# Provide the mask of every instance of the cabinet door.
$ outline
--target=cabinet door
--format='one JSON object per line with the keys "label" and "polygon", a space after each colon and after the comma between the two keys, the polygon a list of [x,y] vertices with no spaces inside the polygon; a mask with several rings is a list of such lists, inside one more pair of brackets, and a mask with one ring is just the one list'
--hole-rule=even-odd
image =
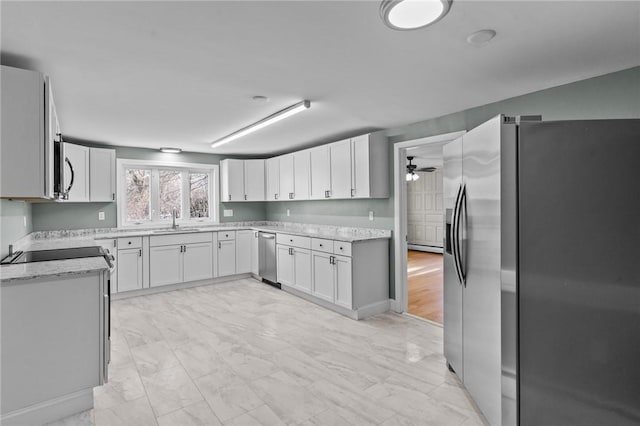
{"label": "cabinet door", "polygon": [[115,191],[116,157],[115,150],[111,149],[93,148],[89,148],[89,193],[90,201],[95,202],[108,202],[115,201]]}
{"label": "cabinet door", "polygon": [[62,160],[64,163],[64,176],[65,190],[72,183],[67,202],[76,202],[89,201],[89,148],[64,142],[64,158]]}
{"label": "cabinet door", "polygon": [[118,264],[117,273],[117,289],[118,293],[127,291],[141,289],[142,287],[143,266],[142,257],[142,249],[123,249],[118,251],[117,260]]}
{"label": "cabinet door", "polygon": [[183,281],[185,282],[209,279],[213,277],[213,245],[210,241],[203,243],[194,243],[184,245],[183,252]]}
{"label": "cabinet door", "polygon": [[225,165],[222,170],[224,178],[221,180],[223,191],[223,198],[221,201],[225,202],[232,201],[244,201],[245,197],[244,186],[244,161],[242,160],[228,159],[223,161]]}
{"label": "cabinet door", "polygon": [[294,153],[294,199],[299,200],[307,200],[310,196],[310,150],[306,150]]}
{"label": "cabinet door", "polygon": [[218,276],[222,277],[225,276],[234,275],[236,270],[236,252],[235,250],[236,244],[235,240],[218,240]]}
{"label": "cabinet door", "polygon": [[150,247],[150,287],[174,284],[183,282],[183,278],[182,245],[173,245],[169,246]]}
{"label": "cabinet door", "polygon": [[369,135],[361,135],[351,140],[352,148],[352,196],[355,198],[365,198],[370,196],[370,160],[369,139]]}
{"label": "cabinet door", "polygon": [[265,161],[266,166],[267,184],[266,199],[267,201],[279,199],[279,156],[274,158],[270,158]]}
{"label": "cabinet door", "polygon": [[307,293],[311,293],[312,285],[311,251],[306,249],[294,248],[294,283],[296,288]]}
{"label": "cabinet door", "polygon": [[258,231],[252,231],[251,238],[251,271],[255,276],[259,275],[259,242]]}
{"label": "cabinet door", "polygon": [[340,256],[334,256],[335,282],[335,303],[352,310],[352,262],[350,257]]}
{"label": "cabinet door", "polygon": [[265,201],[265,160],[244,160],[244,181],[246,201]]}
{"label": "cabinet door", "polygon": [[279,156],[279,192],[282,200],[293,199],[294,197],[294,154]]}
{"label": "cabinet door", "polygon": [[247,273],[251,271],[251,250],[253,235],[252,231],[248,230],[241,230],[236,232],[236,253],[235,257],[236,261],[236,266],[235,273],[239,274],[242,273]]}
{"label": "cabinet door", "polygon": [[289,246],[277,245],[277,281],[281,284],[289,286],[294,286],[294,257],[292,253],[293,248]]}
{"label": "cabinet door", "polygon": [[351,198],[351,182],[352,178],[351,173],[351,140],[345,140],[339,142],[333,143],[329,145],[330,157],[331,198],[339,198],[337,199]]}
{"label": "cabinet door", "polygon": [[313,280],[312,285],[313,291],[313,295],[328,301],[334,302],[334,266],[331,262],[332,255],[319,252],[312,252]]}
{"label": "cabinet door", "polygon": [[320,199],[329,198],[330,194],[330,171],[329,150],[328,145],[324,145],[310,149],[311,179],[311,188],[310,199]]}
{"label": "cabinet door", "polygon": [[47,109],[45,115],[45,143],[44,156],[45,188],[45,197],[53,198],[55,190],[54,186],[55,180],[55,156],[54,152],[55,142],[60,140],[60,134],[61,132],[55,104],[53,96],[52,86],[49,77],[45,77],[46,95],[46,101]]}

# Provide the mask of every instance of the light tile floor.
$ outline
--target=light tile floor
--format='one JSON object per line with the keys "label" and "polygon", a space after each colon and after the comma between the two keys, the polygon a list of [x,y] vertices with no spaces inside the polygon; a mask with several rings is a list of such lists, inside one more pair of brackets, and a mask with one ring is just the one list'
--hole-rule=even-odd
{"label": "light tile floor", "polygon": [[456,377],[448,371],[442,352],[442,328],[418,319],[391,313],[379,315],[363,321],[354,321],[252,279],[242,280],[116,301],[112,305],[112,355],[108,384],[94,389],[94,409],[55,423],[61,425],[332,425],[485,425],[485,421]]}

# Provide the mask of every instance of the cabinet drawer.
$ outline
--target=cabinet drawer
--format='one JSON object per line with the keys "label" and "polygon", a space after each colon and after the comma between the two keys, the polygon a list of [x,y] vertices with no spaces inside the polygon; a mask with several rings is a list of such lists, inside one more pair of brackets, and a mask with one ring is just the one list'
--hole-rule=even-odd
{"label": "cabinet drawer", "polygon": [[143,247],[142,246],[142,237],[133,237],[129,238],[118,238],[118,249],[139,248]]}
{"label": "cabinet drawer", "polygon": [[348,242],[338,241],[334,241],[333,252],[334,254],[347,256],[351,256],[352,254],[352,243]]}
{"label": "cabinet drawer", "polygon": [[297,247],[304,248],[308,249],[311,248],[311,238],[307,237],[291,235],[287,234],[283,234],[277,233],[277,243]]}
{"label": "cabinet drawer", "polygon": [[334,241],[325,239],[312,238],[311,242],[311,246],[312,250],[316,251],[320,251],[329,253],[333,253],[334,249]]}
{"label": "cabinet drawer", "polygon": [[179,245],[184,244],[197,243],[212,242],[212,232],[204,232],[202,233],[172,234],[168,235],[162,235],[150,236],[150,247],[164,246],[169,245]]}
{"label": "cabinet drawer", "polygon": [[236,236],[234,231],[220,231],[217,233],[218,239],[218,241],[235,240]]}

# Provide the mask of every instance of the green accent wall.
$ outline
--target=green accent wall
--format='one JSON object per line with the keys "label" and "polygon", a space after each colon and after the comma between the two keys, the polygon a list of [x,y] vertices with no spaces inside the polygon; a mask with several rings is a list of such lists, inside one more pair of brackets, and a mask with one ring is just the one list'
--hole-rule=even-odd
{"label": "green accent wall", "polygon": [[[33,231],[65,229],[101,228],[116,227],[117,215],[116,203],[74,203],[45,202],[33,204]],[[122,147],[115,147],[78,140],[68,140],[72,142],[87,146],[115,148],[117,158],[174,162],[182,162],[208,164],[219,164],[220,160],[227,157],[213,154],[186,152],[178,154],[163,153],[153,149]],[[266,216],[265,209],[265,203],[259,202],[249,203],[220,203],[220,222],[228,222],[258,220],[264,220]],[[223,217],[223,209],[233,209],[234,216],[230,217]],[[97,215],[101,211],[105,213],[105,221],[99,221]]]}
{"label": "green accent wall", "polygon": [[9,253],[8,245],[22,237],[32,232],[32,204],[20,201],[0,200],[0,258],[4,258]]}

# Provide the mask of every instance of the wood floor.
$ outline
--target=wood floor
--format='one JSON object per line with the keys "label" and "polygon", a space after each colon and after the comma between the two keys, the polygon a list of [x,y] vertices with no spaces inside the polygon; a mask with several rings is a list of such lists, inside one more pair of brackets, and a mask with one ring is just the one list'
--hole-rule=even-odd
{"label": "wood floor", "polygon": [[411,250],[408,251],[408,313],[442,324],[443,320],[443,254],[430,253]]}

